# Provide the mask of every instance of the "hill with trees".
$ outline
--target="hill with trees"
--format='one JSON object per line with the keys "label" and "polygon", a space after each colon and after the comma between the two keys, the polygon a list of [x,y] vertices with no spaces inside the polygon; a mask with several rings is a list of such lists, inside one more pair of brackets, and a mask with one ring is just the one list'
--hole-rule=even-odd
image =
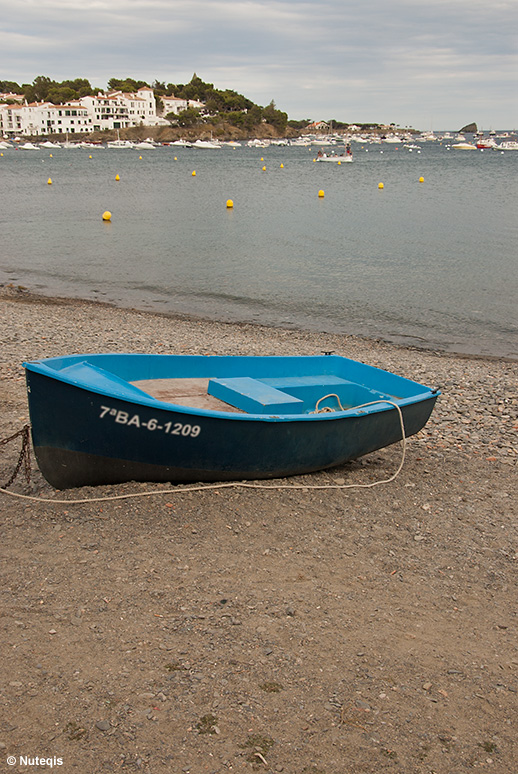
{"label": "hill with trees", "polygon": [[[154,89],[158,115],[163,114],[162,97],[170,96],[203,103],[203,108],[190,107],[178,114],[170,113],[165,115],[171,127],[163,127],[157,132],[161,138],[181,136],[196,137],[211,136],[231,138],[295,136],[299,134],[311,123],[311,119],[289,120],[287,113],[277,108],[273,100],[266,106],[258,105],[248,98],[231,89],[216,89],[212,83],[205,82],[194,73],[190,81],[186,84],[155,81],[150,84],[143,80],[111,78],[108,82],[108,91],[121,91],[125,93],[133,93],[144,87]],[[57,82],[46,76],[37,76],[31,84],[20,84],[6,80],[0,81],[0,93],[9,93],[22,96],[28,102],[50,102],[54,104],[61,104],[105,91],[102,87],[93,87],[87,78],[79,78]],[[337,131],[347,129],[348,124],[332,119],[325,121]],[[363,129],[375,130],[381,128],[375,124],[355,124]],[[135,135],[136,127],[127,131]]]}

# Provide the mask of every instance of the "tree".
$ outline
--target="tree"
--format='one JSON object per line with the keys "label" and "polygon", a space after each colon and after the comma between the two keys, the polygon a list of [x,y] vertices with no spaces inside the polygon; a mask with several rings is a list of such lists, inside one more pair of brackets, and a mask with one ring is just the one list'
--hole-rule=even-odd
{"label": "tree", "polygon": [[287,113],[277,110],[275,106],[275,102],[272,100],[270,104],[265,108],[263,110],[263,117],[267,123],[275,127],[280,133],[284,133],[287,125],[288,119]]}
{"label": "tree", "polygon": [[121,91],[127,93],[132,93],[137,91],[141,88],[148,87],[149,89],[149,85],[144,81],[137,81],[131,78],[121,79],[111,78],[108,82],[108,89],[115,91]]}
{"label": "tree", "polygon": [[192,108],[188,108],[185,110],[180,112],[177,117],[178,124],[183,127],[187,127],[196,125],[200,120],[200,113],[198,109]]}

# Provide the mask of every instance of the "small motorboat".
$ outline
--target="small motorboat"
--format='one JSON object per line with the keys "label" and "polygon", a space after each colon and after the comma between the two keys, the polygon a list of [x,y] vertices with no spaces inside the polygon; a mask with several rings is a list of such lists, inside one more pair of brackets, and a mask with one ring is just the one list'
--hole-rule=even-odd
{"label": "small motorboat", "polygon": [[452,150],[453,149],[468,150],[477,150],[477,146],[475,144],[467,142],[461,141],[462,142],[455,143],[451,145]]}
{"label": "small motorboat", "polygon": [[258,479],[283,477],[333,467],[396,442],[419,431],[426,424],[439,394],[438,390],[344,357],[329,354],[303,357],[207,356],[99,353],[56,357],[24,363],[34,450],[41,473],[54,488],[120,483],[132,480],[172,482]]}

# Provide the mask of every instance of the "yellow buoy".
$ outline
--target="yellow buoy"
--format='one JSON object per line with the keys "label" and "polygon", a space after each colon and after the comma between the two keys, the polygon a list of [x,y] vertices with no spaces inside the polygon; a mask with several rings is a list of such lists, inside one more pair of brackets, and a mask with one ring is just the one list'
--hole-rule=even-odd
{"label": "yellow buoy", "polygon": [[339,164],[337,165],[341,165],[341,161],[336,162]]}
{"label": "yellow buoy", "polygon": [[378,187],[380,190],[384,188],[384,185],[381,181],[378,185]]}
{"label": "yellow buoy", "polygon": [[112,213],[109,211],[105,211],[102,216],[103,221],[111,221],[111,219]]}
{"label": "yellow buoy", "polygon": [[92,155],[90,153],[89,158],[90,159],[92,159]]}
{"label": "yellow buoy", "polygon": [[174,160],[177,161],[177,157],[175,155]]}
{"label": "yellow buoy", "polygon": [[234,204],[232,199],[228,199],[226,203],[226,207],[229,208],[233,208]]}
{"label": "yellow buoy", "polygon": [[266,170],[266,166],[263,166],[262,169],[262,171],[265,171]]}
{"label": "yellow buoy", "polygon": [[283,167],[284,169],[284,166],[282,162],[280,165],[281,170]]}
{"label": "yellow buoy", "polygon": [[424,177],[421,176],[419,179],[419,182],[422,183],[424,182]]}
{"label": "yellow buoy", "polygon": [[50,177],[49,176],[47,183],[49,184],[47,185],[52,185],[52,181]]}
{"label": "yellow buoy", "polygon": [[52,158],[53,158],[53,154],[49,154],[49,157]]}
{"label": "yellow buoy", "polygon": [[3,157],[4,153],[3,155],[3,152],[0,152],[0,157]]}
{"label": "yellow buoy", "polygon": [[318,195],[319,198],[324,198],[325,194],[323,189],[319,190]]}
{"label": "yellow buoy", "polygon": [[139,160],[142,160],[142,156],[139,156]]}
{"label": "yellow buoy", "polygon": [[117,174],[116,173],[115,180],[117,181],[121,180],[120,179],[119,175]]}
{"label": "yellow buoy", "polygon": [[196,171],[194,170],[193,169],[192,176],[196,176]]}

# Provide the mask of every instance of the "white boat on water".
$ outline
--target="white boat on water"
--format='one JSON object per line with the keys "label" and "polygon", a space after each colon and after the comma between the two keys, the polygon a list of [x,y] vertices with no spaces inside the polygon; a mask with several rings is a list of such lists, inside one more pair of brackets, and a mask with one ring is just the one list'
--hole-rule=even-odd
{"label": "white boat on water", "polygon": [[332,162],[340,164],[343,163],[350,163],[353,161],[353,157],[350,152],[343,154],[338,154],[332,153],[328,154],[319,152],[319,154],[317,154],[316,161],[321,162]]}
{"label": "white boat on water", "polygon": [[518,150],[518,141],[505,141],[497,145],[493,146],[494,151],[495,150],[499,150],[503,151],[507,150],[511,150],[515,151]]}
{"label": "white boat on water", "polygon": [[203,149],[221,149],[221,144],[216,141],[210,140],[212,141],[206,140],[196,140],[193,145],[194,148]]}
{"label": "white boat on water", "polygon": [[453,149],[470,150],[477,150],[477,146],[472,143],[466,142],[459,142],[451,145],[452,150]]}
{"label": "white boat on water", "polygon": [[33,143],[28,142],[18,146],[19,150],[40,150],[39,146],[34,145]]}
{"label": "white boat on water", "polygon": [[60,148],[62,147],[60,143],[56,143],[48,140],[41,143],[40,142],[40,147],[42,148],[46,148],[53,149]]}
{"label": "white boat on water", "polygon": [[156,146],[152,143],[147,141],[141,141],[143,142],[136,143],[134,146],[136,149],[149,150],[154,150]]}
{"label": "white boat on water", "polygon": [[122,140],[118,139],[111,141],[107,142],[107,147],[117,149],[126,149],[135,147],[134,143],[127,140]]}

